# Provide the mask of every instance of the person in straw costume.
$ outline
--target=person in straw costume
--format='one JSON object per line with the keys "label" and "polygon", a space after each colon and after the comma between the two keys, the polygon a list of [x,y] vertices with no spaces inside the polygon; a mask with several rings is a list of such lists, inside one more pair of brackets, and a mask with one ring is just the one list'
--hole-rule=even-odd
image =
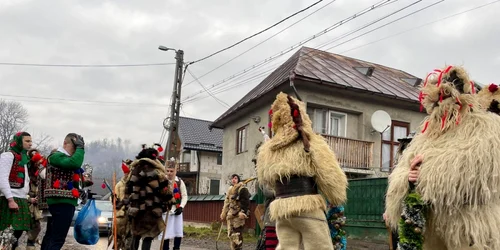
{"label": "person in straw costume", "polygon": [[500,93],[498,85],[497,85],[493,83],[479,91],[478,94],[479,101],[483,109],[485,109],[490,112],[492,112],[498,115],[500,115]]}
{"label": "person in straw costume", "polygon": [[171,158],[166,164],[166,174],[168,181],[172,183],[173,189],[173,199],[174,201],[171,207],[166,214],[163,214],[164,221],[167,215],[168,216],[165,236],[162,231],[159,237],[160,240],[164,240],[163,250],[169,250],[170,239],[173,239],[173,250],[179,250],[183,236],[183,214],[182,216],[183,208],[186,206],[188,199],[187,189],[183,180],[176,176],[177,171],[176,169],[177,165],[174,158]]}
{"label": "person in straw costume", "polygon": [[121,167],[124,174],[122,178],[116,184],[114,189],[116,201],[116,225],[114,225],[108,238],[108,247],[114,239],[114,227],[116,227],[117,233],[117,240],[114,244],[117,244],[117,249],[126,249],[126,245],[130,245],[131,241],[131,234],[130,230],[129,219],[127,215],[128,204],[124,201],[126,193],[126,179],[128,178],[130,171],[130,166],[133,161],[129,159],[122,161]]}
{"label": "person in straw costume", "polygon": [[[420,100],[428,115],[422,126],[422,131],[414,137],[402,155],[397,166],[389,177],[389,183],[386,201],[386,218],[390,226],[395,229],[405,224],[411,225],[417,222],[408,217],[401,225],[402,206],[411,189],[418,197],[426,211],[424,215],[425,221],[421,228],[414,227],[414,232],[423,235],[423,242],[418,242],[422,247],[412,248],[405,244],[407,239],[400,238],[400,249],[437,249],[441,250],[490,249],[500,249],[500,190],[500,152],[496,150],[500,145],[500,134],[495,131],[500,131],[500,117],[481,108],[474,85],[463,67],[449,66],[435,71],[427,76],[421,89]],[[414,190],[410,188],[409,181],[414,182]],[[415,183],[415,174],[419,175]]]}
{"label": "person in straw costume", "polygon": [[270,215],[272,220],[276,221],[276,230],[279,241],[277,250],[299,249],[302,241],[304,249],[329,250],[334,249],[330,236],[330,232],[325,215],[326,209],[326,203],[319,191],[326,197],[329,202],[335,205],[343,204],[346,200],[347,177],[340,167],[334,153],[329,147],[323,137],[313,132],[312,123],[306,112],[304,103],[284,93],[279,93],[270,110],[273,137],[259,148],[257,163],[258,181],[275,190],[276,199],[270,204]]}

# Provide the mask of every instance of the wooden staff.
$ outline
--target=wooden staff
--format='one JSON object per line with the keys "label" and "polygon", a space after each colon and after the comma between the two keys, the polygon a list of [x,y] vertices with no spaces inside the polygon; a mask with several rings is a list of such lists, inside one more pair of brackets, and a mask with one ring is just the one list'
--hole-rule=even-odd
{"label": "wooden staff", "polygon": [[[117,200],[116,193],[114,192],[112,192],[113,198],[113,235],[114,245],[115,250],[118,250],[117,237],[117,229],[116,204],[116,198]],[[113,187],[117,186],[116,185],[116,170],[113,175]]]}
{"label": "wooden staff", "polygon": [[[167,225],[168,221],[169,213],[172,208],[170,205],[168,208],[167,206],[167,212],[166,210],[164,222],[165,226],[163,230],[163,233],[160,240],[161,240],[160,246],[160,250],[163,250],[163,246],[166,233]],[[169,189],[172,190],[172,195],[173,193],[173,182],[175,182],[175,178],[172,182],[172,188],[170,188],[171,185],[170,180],[167,179],[167,180],[169,183]],[[166,175],[165,178],[167,178]],[[178,187],[179,189],[181,188],[179,187]],[[166,164],[168,164],[167,162]]]}

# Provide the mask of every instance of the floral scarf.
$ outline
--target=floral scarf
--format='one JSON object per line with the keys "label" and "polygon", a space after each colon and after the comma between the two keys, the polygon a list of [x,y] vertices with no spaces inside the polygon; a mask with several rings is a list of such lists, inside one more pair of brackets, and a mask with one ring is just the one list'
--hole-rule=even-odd
{"label": "floral scarf", "polygon": [[[21,134],[24,132],[17,132],[13,137],[10,142],[9,147],[9,151],[15,152],[21,156],[21,158],[19,162],[19,166],[25,166],[29,161],[27,150],[26,151],[23,147],[23,142]],[[16,155],[13,156],[16,157]]]}

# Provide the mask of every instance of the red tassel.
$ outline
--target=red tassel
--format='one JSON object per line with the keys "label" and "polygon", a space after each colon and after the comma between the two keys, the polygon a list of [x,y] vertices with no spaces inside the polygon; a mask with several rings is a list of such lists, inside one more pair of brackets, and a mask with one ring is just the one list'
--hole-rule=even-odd
{"label": "red tassel", "polygon": [[443,116],[442,115],[441,128],[442,130],[444,128],[447,116],[447,110],[445,110],[445,112]]}
{"label": "red tassel", "polygon": [[439,87],[441,83],[442,79],[443,72],[440,72],[439,76],[438,77],[437,87]]}
{"label": "red tassel", "polygon": [[474,94],[476,93],[475,89],[475,85],[473,81],[470,81],[471,87],[471,93]]}
{"label": "red tassel", "polygon": [[272,115],[273,114],[273,110],[271,108],[268,112],[269,115]]}
{"label": "red tassel", "polygon": [[293,117],[298,117],[299,115],[299,111],[295,109],[293,112]]}
{"label": "red tassel", "polygon": [[448,73],[452,68],[454,66],[449,65],[451,66],[449,66],[445,69],[444,73]]}
{"label": "red tassel", "polygon": [[160,152],[163,152],[164,149],[160,146],[159,145],[158,152],[162,153]]}
{"label": "red tassel", "polygon": [[425,87],[427,85],[428,79],[433,73],[428,73],[425,79],[423,87],[424,86]]}
{"label": "red tassel", "polygon": [[104,183],[102,183],[101,188],[104,189],[106,188],[106,184]]}
{"label": "red tassel", "polygon": [[123,174],[128,174],[130,171],[129,167],[124,163],[122,163],[122,167],[121,165],[122,171],[125,173]]}
{"label": "red tassel", "polygon": [[426,121],[424,125],[424,127],[421,133],[423,133],[427,130],[429,123],[429,121]]}
{"label": "red tassel", "polygon": [[80,176],[79,175],[75,173],[74,175],[73,173],[73,178],[72,178],[74,182],[78,182],[80,180]]}
{"label": "red tassel", "polygon": [[61,185],[59,180],[56,180],[53,185],[53,187],[57,189],[60,188],[60,184]]}
{"label": "red tassel", "polygon": [[75,187],[74,189],[73,187],[72,192],[73,197],[78,198],[80,196],[78,191]]}
{"label": "red tassel", "polygon": [[440,95],[439,100],[440,98],[440,103],[442,103],[444,94],[444,91],[441,87],[440,91]]}

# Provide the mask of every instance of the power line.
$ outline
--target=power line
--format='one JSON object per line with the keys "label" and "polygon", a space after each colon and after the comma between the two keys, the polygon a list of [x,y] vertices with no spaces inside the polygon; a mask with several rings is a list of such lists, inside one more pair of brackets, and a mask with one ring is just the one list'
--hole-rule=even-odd
{"label": "power line", "polygon": [[[325,34],[363,15],[380,7],[386,6],[388,2],[395,1],[393,0],[383,0],[366,8],[359,12],[334,24],[312,36],[298,43],[293,45],[289,48],[282,51],[269,57],[264,60],[257,63],[243,70],[212,85],[211,87],[214,87],[224,83],[232,79],[241,75],[247,74],[248,72],[268,63],[276,59],[277,58],[282,56],[304,44]],[[202,91],[184,98],[184,101],[197,95],[204,92]]]}
{"label": "power line", "polygon": [[[444,1],[445,0],[441,0],[437,2],[436,2],[411,13],[385,24],[360,35],[340,44],[330,48],[326,50],[328,50],[335,47],[358,38],[369,33],[381,28],[410,16],[433,6]],[[421,0],[413,3],[386,16],[375,21],[368,25],[363,26],[363,27],[356,30],[347,34],[347,36],[367,27],[379,21],[388,17],[421,1]],[[243,84],[247,82],[240,82],[242,83],[237,83],[233,86],[232,86],[220,91],[217,91],[217,93],[213,92],[215,94],[221,93]],[[184,101],[186,102],[191,102],[199,100],[206,98],[207,97],[202,97],[200,98],[196,98],[189,100]],[[302,56],[308,56],[314,52],[316,51],[311,51],[307,53]],[[333,43],[330,41],[325,44],[319,47],[323,47],[327,45]],[[333,42],[337,41],[346,36],[342,36],[342,37],[335,39]],[[270,69],[273,70],[275,69]]]}
{"label": "power line", "polygon": [[[14,95],[0,94],[0,96],[18,98],[23,98],[40,100],[42,101],[36,101],[34,102],[56,103],[60,103],[64,102],[76,104],[113,104],[133,106],[155,106],[162,107],[169,106],[165,104],[153,103],[142,103],[120,102],[103,101],[91,100],[83,100],[63,98],[42,97],[36,96],[30,96]],[[21,101],[27,101],[25,100],[18,100]]]}
{"label": "power line", "polygon": [[390,38],[398,36],[402,34],[407,33],[411,31],[416,30],[429,25],[460,15],[472,11],[500,2],[500,0],[498,0],[492,2],[475,7],[464,11],[447,16],[443,18],[438,19],[431,22],[426,23],[422,25],[418,26],[412,28],[392,35],[379,39],[373,41],[341,52],[341,54],[342,54],[373,44]]}
{"label": "power line", "polygon": [[66,67],[85,68],[94,67],[92,68],[107,67],[137,67],[156,66],[173,65],[176,63],[157,63],[135,64],[45,64],[23,63],[0,62],[0,65],[7,66],[20,66],[41,67]]}
{"label": "power line", "polygon": [[256,36],[272,28],[289,19],[300,13],[305,11],[323,1],[324,0],[319,0],[311,5],[295,13],[268,27],[250,36],[245,38],[234,44],[213,53],[200,59],[190,62],[189,65],[192,64],[205,60],[213,56],[231,48],[239,44]]}
{"label": "power line", "polygon": [[[200,79],[213,72],[227,64],[250,51],[259,46],[278,35],[292,27],[298,23],[309,17],[319,11],[323,9],[336,1],[337,0],[332,0],[323,6],[295,22],[283,29],[271,36],[255,45],[243,52],[234,57],[220,65],[198,77],[198,79]],[[184,86],[187,86],[192,83],[196,81],[194,80],[193,80],[189,82]]]}
{"label": "power line", "polygon": [[191,70],[188,69],[187,71],[205,91],[207,93],[215,99],[218,103],[227,108],[231,107],[226,103],[213,95],[198,79],[191,71]]}

